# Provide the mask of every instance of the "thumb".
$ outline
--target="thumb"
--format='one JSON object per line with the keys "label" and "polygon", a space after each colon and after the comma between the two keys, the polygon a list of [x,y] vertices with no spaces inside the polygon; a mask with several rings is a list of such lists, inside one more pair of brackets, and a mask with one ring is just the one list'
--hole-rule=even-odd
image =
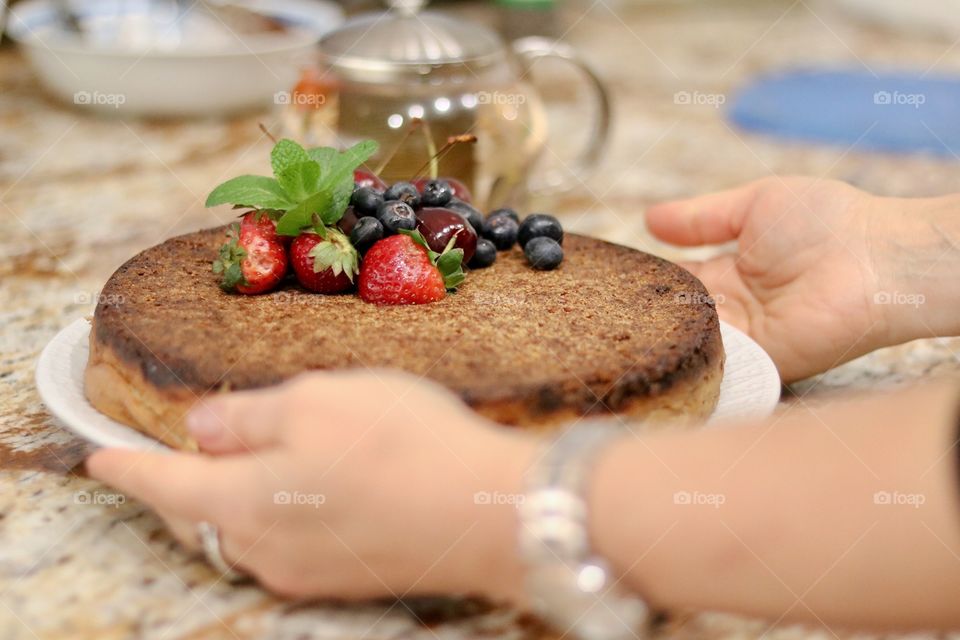
{"label": "thumb", "polygon": [[196,405],[187,416],[186,425],[203,452],[214,454],[242,453],[267,448],[279,444],[281,436],[280,388],[254,391],[237,392],[206,398]]}
{"label": "thumb", "polygon": [[646,212],[646,225],[655,237],[675,245],[688,246],[722,243],[734,240],[739,236],[746,214],[754,200],[760,183],[756,181],[736,188],[687,199],[657,204],[648,208]]}

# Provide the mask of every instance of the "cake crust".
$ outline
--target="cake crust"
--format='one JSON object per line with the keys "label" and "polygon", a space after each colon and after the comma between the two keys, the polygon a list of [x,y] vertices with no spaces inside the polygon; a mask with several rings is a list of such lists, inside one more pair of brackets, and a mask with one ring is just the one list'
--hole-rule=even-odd
{"label": "cake crust", "polygon": [[518,249],[501,254],[493,268],[472,271],[460,291],[430,305],[389,307],[368,304],[353,295],[325,296],[305,292],[292,283],[261,297],[223,293],[209,267],[226,229],[215,228],[173,238],[132,258],[109,278],[95,312],[85,384],[88,400],[103,413],[179,448],[194,448],[182,422],[188,410],[200,397],[212,392],[267,387],[310,369],[397,368],[441,382],[480,414],[506,425],[545,426],[587,415],[615,413],[648,418],[703,418],[713,410],[718,396],[724,357],[715,307],[701,283],[680,267],[643,252],[570,233],[564,240],[565,261],[555,272],[532,271]]}

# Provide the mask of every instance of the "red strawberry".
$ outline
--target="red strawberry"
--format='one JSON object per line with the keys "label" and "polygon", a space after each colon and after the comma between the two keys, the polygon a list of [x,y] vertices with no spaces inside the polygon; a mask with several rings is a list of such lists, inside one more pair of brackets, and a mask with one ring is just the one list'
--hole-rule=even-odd
{"label": "red strawberry", "polygon": [[298,280],[305,289],[320,293],[337,293],[352,288],[358,268],[359,255],[345,234],[334,228],[318,228],[321,234],[310,232],[302,233],[294,239],[290,249],[290,259]]}
{"label": "red strawberry", "polygon": [[445,297],[447,289],[453,289],[463,281],[464,275],[461,266],[463,255],[462,249],[452,249],[452,241],[441,255],[430,250],[419,231],[403,232],[399,235],[391,236],[377,242],[365,254],[360,273],[358,287],[360,296],[364,301],[383,305],[422,304],[438,301]]}
{"label": "red strawberry", "polygon": [[266,215],[259,212],[252,212],[244,217],[241,223],[231,225],[227,235],[228,240],[220,248],[218,257],[212,264],[214,273],[222,274],[221,286],[224,290],[237,292],[250,295],[264,293],[274,289],[283,279],[287,270],[288,260],[282,240],[277,236],[274,222]]}

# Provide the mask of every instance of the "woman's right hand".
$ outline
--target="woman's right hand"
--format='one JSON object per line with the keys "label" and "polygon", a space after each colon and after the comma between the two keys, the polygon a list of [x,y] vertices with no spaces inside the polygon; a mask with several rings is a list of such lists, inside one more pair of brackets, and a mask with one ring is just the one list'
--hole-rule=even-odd
{"label": "woman's right hand", "polygon": [[[652,206],[647,212],[647,226],[655,236],[674,245],[691,246],[736,242],[736,250],[703,262],[683,264],[701,280],[716,299],[721,317],[749,334],[771,354],[785,382],[816,374],[880,347],[927,335],[944,335],[958,330],[950,308],[957,294],[948,295],[941,289],[948,284],[959,290],[950,276],[960,262],[955,244],[951,253],[949,241],[957,225],[950,220],[947,230],[937,224],[957,201],[951,198],[907,200],[875,197],[842,182],[799,177],[789,178],[768,177],[728,191]],[[936,246],[936,227],[947,247]],[[921,273],[916,264],[933,265]]]}

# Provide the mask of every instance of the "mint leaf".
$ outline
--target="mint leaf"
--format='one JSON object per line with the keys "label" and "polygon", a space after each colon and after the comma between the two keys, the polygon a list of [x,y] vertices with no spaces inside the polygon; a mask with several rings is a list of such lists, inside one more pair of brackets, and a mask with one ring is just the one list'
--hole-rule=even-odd
{"label": "mint leaf", "polygon": [[282,172],[290,166],[312,160],[311,159],[304,148],[292,140],[284,138],[276,143],[271,152],[271,165],[274,175],[279,179]]}
{"label": "mint leaf", "polygon": [[334,154],[312,150],[315,156],[322,161],[329,161],[327,166],[322,172],[315,192],[287,211],[277,223],[277,232],[282,235],[297,235],[303,227],[310,225],[313,215],[317,213],[323,223],[329,225],[335,224],[343,215],[353,188],[353,171],[377,151],[377,143],[373,141],[364,141],[341,153]]}
{"label": "mint leaf", "polygon": [[294,202],[288,198],[283,188],[277,180],[262,176],[244,175],[229,180],[217,186],[209,195],[204,206],[209,207],[227,203],[263,209],[269,209],[286,210],[294,206]]}
{"label": "mint leaf", "polygon": [[319,164],[310,160],[289,165],[282,168],[277,172],[277,179],[290,199],[295,202],[303,200],[316,191],[320,177],[321,169]]}
{"label": "mint leaf", "polygon": [[340,153],[335,148],[329,147],[317,147],[306,150],[306,152],[309,158],[320,165],[323,174],[328,172],[330,167]]}

